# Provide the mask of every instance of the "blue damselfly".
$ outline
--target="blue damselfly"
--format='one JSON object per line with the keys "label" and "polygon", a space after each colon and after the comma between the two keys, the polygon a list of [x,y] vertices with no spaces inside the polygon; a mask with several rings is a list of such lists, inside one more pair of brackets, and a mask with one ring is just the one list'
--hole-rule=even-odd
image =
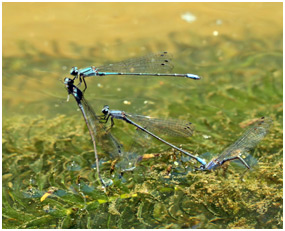
{"label": "blue damselfly", "polygon": [[202,78],[197,75],[193,74],[184,74],[168,73],[175,67],[171,63],[171,56],[166,52],[159,53],[151,54],[145,56],[129,59],[124,61],[98,67],[93,66],[81,69],[74,67],[70,70],[70,74],[74,77],[74,81],[77,77],[80,82],[84,82],[85,87],[83,91],[87,90],[87,86],[85,80],[86,77],[99,76],[115,75],[138,76],[155,76],[178,77],[183,77],[198,80]]}
{"label": "blue damselfly", "polygon": [[[193,131],[192,125],[188,123],[182,124],[184,123],[176,123],[172,120],[171,122],[166,122],[162,123],[162,120],[154,119],[149,118],[151,117],[146,117],[142,116],[134,115],[129,114],[122,111],[115,110],[111,110],[110,111],[109,106],[105,105],[102,111],[105,116],[105,118],[104,118],[106,122],[111,118],[111,129],[114,124],[114,118],[117,119],[123,120],[130,124],[131,124],[160,141],[171,147],[196,160],[204,166],[207,163],[202,159],[193,155],[186,151],[181,148],[179,148],[172,144],[159,137],[148,130],[149,129],[155,129],[160,128],[163,133],[164,129],[166,131],[172,131],[172,133],[181,135],[185,136],[185,134],[188,134],[188,136],[192,135]],[[134,122],[135,118],[136,119],[141,123],[151,125],[146,128]]]}

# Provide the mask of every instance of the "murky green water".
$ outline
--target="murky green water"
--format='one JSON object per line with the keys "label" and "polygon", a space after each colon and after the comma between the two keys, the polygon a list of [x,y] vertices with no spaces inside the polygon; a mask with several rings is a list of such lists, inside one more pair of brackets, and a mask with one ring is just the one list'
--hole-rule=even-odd
{"label": "murky green water", "polygon": [[[203,3],[86,3],[82,4],[72,3],[3,3],[3,77],[2,184],[3,228],[283,228],[283,103],[283,86],[282,3],[213,4]],[[74,100],[66,101],[67,94],[62,81],[72,66],[85,67],[91,65],[99,65],[128,58],[165,50],[172,52],[176,73],[195,73],[204,77],[199,81],[182,79],[118,77],[92,78],[87,79],[88,89],[85,96],[97,112],[106,104],[115,109],[162,118],[173,118],[191,121],[197,130],[194,136],[186,140],[168,139],[201,157],[205,153],[219,153],[241,135],[245,126],[253,119],[263,116],[270,116],[274,122],[269,134],[252,153],[259,163],[240,180],[244,170],[233,165],[208,173],[191,171],[197,164],[193,161],[186,160],[179,154],[175,157],[167,147],[150,139],[144,141],[140,153],[160,154],[141,162],[134,172],[125,174],[123,179],[114,178],[114,183],[105,194],[95,177],[93,149],[86,126]],[[133,145],[133,128],[118,121],[114,129],[127,149]],[[101,165],[101,171],[104,176],[110,175],[110,162]],[[49,190],[50,196],[41,201],[41,197]],[[105,155],[99,147],[100,158]]]}

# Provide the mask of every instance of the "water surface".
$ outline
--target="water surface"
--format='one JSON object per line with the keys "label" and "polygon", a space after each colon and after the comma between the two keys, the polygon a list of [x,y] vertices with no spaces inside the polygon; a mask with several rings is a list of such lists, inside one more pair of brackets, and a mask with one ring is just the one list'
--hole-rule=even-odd
{"label": "water surface", "polygon": [[[282,3],[3,3],[3,49],[2,142],[3,228],[281,228],[283,224],[282,206],[283,202],[282,142],[283,136],[283,88]],[[124,175],[123,179],[114,178],[114,183],[105,194],[96,180],[92,144],[82,117],[73,99],[66,103],[67,93],[62,82],[72,66],[84,67],[103,64],[160,51],[167,51],[173,54],[174,73],[193,73],[203,76],[203,80],[195,81],[186,79],[162,78],[109,77],[87,79],[88,89],[85,96],[97,112],[107,103],[113,109],[163,118],[172,118],[190,121],[195,125],[196,134],[188,140],[168,139],[198,155],[220,153],[241,135],[246,126],[254,119],[263,116],[270,116],[274,122],[269,134],[251,154],[258,160],[258,165],[244,176],[244,182],[240,178],[243,171],[232,165],[210,173],[192,171],[198,164],[179,155],[175,156],[167,147],[150,139],[139,140],[140,154],[151,153],[150,158],[141,162],[135,171]],[[134,128],[117,121],[114,131],[121,139],[127,149],[132,149]],[[110,177],[110,163],[101,164],[102,173]],[[49,190],[50,196],[41,202],[41,197]],[[100,158],[107,154],[99,149]]]}

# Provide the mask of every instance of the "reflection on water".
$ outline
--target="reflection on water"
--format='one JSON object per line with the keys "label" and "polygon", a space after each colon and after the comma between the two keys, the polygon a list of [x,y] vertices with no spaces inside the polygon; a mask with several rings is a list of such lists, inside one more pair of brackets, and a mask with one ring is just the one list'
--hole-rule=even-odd
{"label": "reflection on water", "polygon": [[[3,3],[3,10],[3,166],[3,227],[9,228],[282,228],[282,126],[283,122],[282,87],[282,8],[280,4],[252,3],[241,4],[159,3],[95,3],[91,4],[63,3]],[[98,114],[106,103],[110,108],[161,118],[169,117],[190,121],[194,124],[196,132],[188,141],[173,139],[169,140],[198,155],[206,152],[219,153],[239,136],[242,129],[237,125],[262,116],[270,116],[274,122],[271,132],[252,155],[259,161],[258,167],[245,176],[245,180],[240,182],[240,171],[233,166],[211,173],[194,172],[195,163],[182,157],[178,152],[176,156],[164,146],[146,137],[138,137],[131,127],[118,121],[113,131],[129,152],[134,145],[139,154],[146,154],[134,172],[125,173],[121,179],[115,174],[112,179],[114,183],[106,195],[97,183],[94,166],[94,155],[87,130],[76,104],[72,98],[66,103],[67,93],[62,82],[72,66],[83,67],[106,64],[154,52],[167,50],[172,53],[176,73],[193,73],[203,76],[202,80],[196,81],[181,78],[107,77],[87,78],[88,87],[85,96]],[[101,168],[103,176],[111,177],[110,169],[113,163],[104,160]],[[98,147],[100,158],[104,159],[103,148]],[[40,200],[52,187],[54,192]]]}

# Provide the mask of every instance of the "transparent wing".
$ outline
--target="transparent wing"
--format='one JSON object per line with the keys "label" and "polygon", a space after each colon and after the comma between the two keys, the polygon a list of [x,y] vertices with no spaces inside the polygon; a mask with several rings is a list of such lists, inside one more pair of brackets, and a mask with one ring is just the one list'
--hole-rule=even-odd
{"label": "transparent wing", "polygon": [[157,133],[161,134],[162,133],[167,134],[171,136],[178,137],[188,137],[193,135],[194,130],[194,126],[189,122],[170,119],[171,120],[166,120],[148,117],[149,116],[136,115],[130,114],[126,114],[126,116],[130,118],[133,121],[137,123],[153,133]]}
{"label": "transparent wing", "polygon": [[249,128],[247,129],[237,141],[224,150],[221,154],[216,160],[221,161],[227,158],[233,157],[235,156],[239,156],[247,152],[255,147],[265,136],[267,134],[272,122],[271,118],[266,118],[262,117],[257,121]]}
{"label": "transparent wing", "polygon": [[[138,129],[137,129],[133,132],[129,131],[129,134],[126,134],[126,136],[131,137],[131,142],[127,142],[130,144],[125,146],[124,152],[121,153],[121,157],[117,163],[116,164],[116,170],[121,172],[125,172],[134,170],[137,166],[137,163],[142,159],[141,157],[144,153],[143,154],[146,139],[144,139],[144,133]],[[115,133],[112,132],[113,136]],[[121,134],[120,132],[120,138],[121,136],[122,132]]]}
{"label": "transparent wing", "polygon": [[135,73],[164,73],[169,72],[173,69],[173,65],[171,63],[171,55],[170,55],[166,52],[160,52],[162,53],[150,54],[145,56],[133,58],[123,61],[98,67],[96,71],[103,72],[114,72]]}
{"label": "transparent wing", "polygon": [[81,101],[83,107],[85,111],[88,122],[90,125],[95,134],[95,137],[96,141],[105,152],[110,155],[111,159],[115,160],[121,157],[123,152],[123,147],[120,143],[111,133],[107,131],[105,124],[100,122],[100,118],[96,115],[94,111],[85,98],[84,97]]}

